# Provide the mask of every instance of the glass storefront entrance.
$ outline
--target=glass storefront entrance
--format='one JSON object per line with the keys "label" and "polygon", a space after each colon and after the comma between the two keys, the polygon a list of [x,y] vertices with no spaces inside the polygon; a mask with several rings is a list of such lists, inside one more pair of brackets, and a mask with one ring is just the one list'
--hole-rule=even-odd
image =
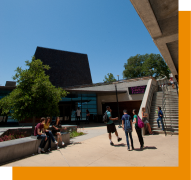
{"label": "glass storefront entrance", "polygon": [[86,120],[86,109],[88,109],[90,113],[90,119],[92,119],[94,115],[97,115],[97,98],[96,94],[71,94],[67,95],[67,97],[61,99],[63,100],[59,102],[60,116],[62,120],[67,121],[75,121],[76,117],[76,115],[75,113],[78,107],[80,108],[81,112],[81,120]]}

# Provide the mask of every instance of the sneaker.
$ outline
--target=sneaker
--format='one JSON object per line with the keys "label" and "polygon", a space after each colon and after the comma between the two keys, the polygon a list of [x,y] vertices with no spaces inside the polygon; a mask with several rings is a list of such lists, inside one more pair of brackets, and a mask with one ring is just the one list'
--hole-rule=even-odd
{"label": "sneaker", "polygon": [[123,138],[118,138],[118,142],[120,142],[122,139]]}
{"label": "sneaker", "polygon": [[40,155],[41,151],[41,148],[39,146],[38,148],[38,152]]}
{"label": "sneaker", "polygon": [[49,153],[51,150],[49,147],[48,149]]}
{"label": "sneaker", "polygon": [[113,146],[115,144],[112,142],[110,142],[110,145]]}
{"label": "sneaker", "polygon": [[57,150],[58,149],[61,147],[57,146]]}
{"label": "sneaker", "polygon": [[55,142],[53,143],[57,144],[59,143],[55,140]]}
{"label": "sneaker", "polygon": [[66,143],[62,142],[62,146],[64,146],[64,144]]}
{"label": "sneaker", "polygon": [[128,151],[130,151],[130,148],[128,148]]}
{"label": "sneaker", "polygon": [[44,147],[43,149],[42,147],[41,152],[45,153]]}

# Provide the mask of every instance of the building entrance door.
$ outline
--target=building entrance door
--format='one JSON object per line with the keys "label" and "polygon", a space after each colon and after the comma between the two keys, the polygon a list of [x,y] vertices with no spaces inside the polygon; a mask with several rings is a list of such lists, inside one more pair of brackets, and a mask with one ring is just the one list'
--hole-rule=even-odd
{"label": "building entrance door", "polygon": [[60,112],[60,117],[62,121],[62,123],[66,122],[71,121],[71,113],[72,107],[71,109],[71,104],[62,104],[59,106]]}

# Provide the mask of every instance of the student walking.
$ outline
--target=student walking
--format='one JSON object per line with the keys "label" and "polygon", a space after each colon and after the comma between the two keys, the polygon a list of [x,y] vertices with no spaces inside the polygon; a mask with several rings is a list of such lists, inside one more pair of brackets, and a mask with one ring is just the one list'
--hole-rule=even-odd
{"label": "student walking", "polygon": [[140,144],[140,149],[143,149],[144,145],[143,137],[142,136],[142,132],[141,128],[138,127],[138,118],[137,113],[135,108],[133,111],[134,116],[133,119],[133,123],[135,124],[135,128]]}
{"label": "student walking", "polygon": [[37,136],[37,139],[42,139],[40,144],[38,148],[38,153],[40,154],[42,152],[44,153],[45,152],[44,149],[45,145],[47,141],[47,136],[44,132],[44,127],[45,119],[43,116],[40,120],[40,123],[37,124],[34,131],[34,136]]}
{"label": "student walking", "polygon": [[127,110],[123,110],[123,114],[124,114],[122,117],[122,126],[125,132],[126,138],[128,149],[129,152],[130,150],[129,140],[128,136],[130,137],[132,150],[134,150],[133,142],[132,133],[133,129],[132,128],[132,121],[131,116],[127,114]]}
{"label": "student walking", "polygon": [[113,121],[116,120],[118,120],[118,117],[114,118],[111,117],[111,111],[110,106],[107,106],[106,108],[107,116],[109,120],[107,123],[107,131],[109,134],[110,145],[114,145],[114,144],[111,139],[112,137],[111,138],[111,133],[115,133],[115,134],[117,138],[118,142],[122,140],[122,138],[118,137],[118,133],[116,129],[115,125]]}
{"label": "student walking", "polygon": [[51,139],[57,146],[58,143],[55,139],[51,131],[49,130],[48,129],[50,125],[50,117],[47,117],[45,121],[44,128],[44,130],[46,134],[49,138],[48,137],[49,141],[49,146],[48,151],[51,151]]}
{"label": "student walking", "polygon": [[90,124],[89,123],[90,114],[88,109],[86,109],[86,123]]}
{"label": "student walking", "polygon": [[81,111],[79,106],[77,110],[76,109],[77,121],[77,125],[80,125],[80,121]]}
{"label": "student walking", "polygon": [[[61,124],[60,119],[61,118],[57,117],[55,122],[52,123],[52,127],[53,127],[52,133],[56,136],[57,136],[57,142],[59,142],[59,139],[62,143],[62,147],[65,143],[62,141],[61,133],[60,132],[60,128],[62,128]],[[60,148],[57,144],[57,149],[59,149]],[[66,127],[65,128],[66,130]]]}
{"label": "student walking", "polygon": [[146,110],[144,106],[142,109],[142,120],[144,124],[146,124],[147,127],[150,135],[153,135],[154,134],[151,129],[151,127],[148,120]]}
{"label": "student walking", "polygon": [[164,130],[163,117],[163,113],[160,106],[158,108],[158,116],[157,120],[158,128],[160,128],[159,120],[160,122],[161,120],[162,128],[163,132]]}

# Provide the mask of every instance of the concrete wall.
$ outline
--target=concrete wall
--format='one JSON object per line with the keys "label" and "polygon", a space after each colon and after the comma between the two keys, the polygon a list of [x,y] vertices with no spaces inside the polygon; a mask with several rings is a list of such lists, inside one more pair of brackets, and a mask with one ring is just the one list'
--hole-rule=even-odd
{"label": "concrete wall", "polygon": [[[37,140],[35,136],[34,138],[29,137],[25,137],[27,138],[22,138],[8,141],[0,142],[0,165],[4,163],[22,158],[32,155],[37,153],[37,150],[40,144],[41,140]],[[66,143],[64,144],[69,144],[70,140],[70,134],[68,133],[66,134],[62,134],[62,140]],[[52,142],[51,141],[51,147],[53,148],[57,146]],[[45,148],[45,151],[48,147],[48,143],[47,141]],[[61,146],[61,142],[59,142],[60,147]]]}
{"label": "concrete wall", "polygon": [[[119,94],[118,95],[118,101],[120,102],[127,101],[131,101],[142,100],[144,94],[129,95],[128,87],[138,86],[147,85],[148,81],[149,80],[142,80],[144,81],[127,82],[117,84],[117,90],[127,90],[127,93]],[[103,114],[102,109],[102,103],[107,102],[116,102],[116,95],[106,95],[98,94],[97,96],[98,114]],[[96,90],[115,90],[115,85],[113,84],[110,85],[108,85],[97,87],[89,87],[93,89],[90,90],[92,90],[96,88]]]}
{"label": "concrete wall", "polygon": [[154,44],[155,43],[173,75],[178,75],[178,0],[130,0],[132,4],[137,12],[151,36],[153,40]]}

